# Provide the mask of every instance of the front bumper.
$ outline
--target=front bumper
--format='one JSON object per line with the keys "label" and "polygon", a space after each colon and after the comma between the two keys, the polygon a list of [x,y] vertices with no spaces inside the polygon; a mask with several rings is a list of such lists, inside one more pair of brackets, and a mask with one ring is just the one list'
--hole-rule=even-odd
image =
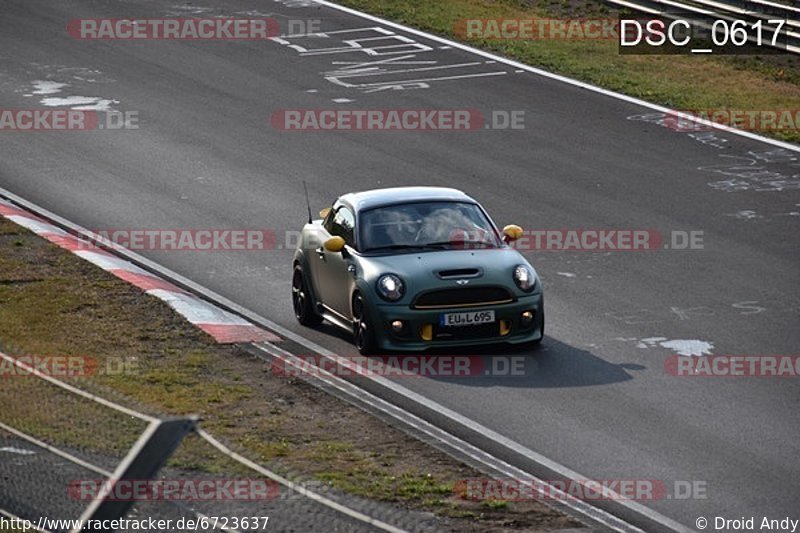
{"label": "front bumper", "polygon": [[[407,306],[399,305],[379,304],[375,306],[376,341],[381,349],[387,351],[417,351],[442,347],[457,347],[505,343],[516,344],[537,341],[543,337],[543,294],[540,292],[518,297],[516,301],[505,304],[488,305],[484,307],[470,307],[468,311],[476,311],[494,310],[496,322],[474,326],[446,327],[439,326],[442,313],[464,312],[465,308],[447,308],[432,310],[411,309]],[[523,325],[522,314],[527,311],[533,312],[534,317],[529,325]],[[398,319],[405,325],[401,333],[393,331],[391,324]]]}

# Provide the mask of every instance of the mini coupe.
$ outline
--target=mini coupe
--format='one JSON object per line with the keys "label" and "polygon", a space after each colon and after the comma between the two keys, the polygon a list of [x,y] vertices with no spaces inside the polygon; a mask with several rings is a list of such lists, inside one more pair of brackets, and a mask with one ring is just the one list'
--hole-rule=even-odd
{"label": "mini coupe", "polygon": [[345,194],[319,213],[322,219],[312,220],[309,207],[309,221],[303,228],[293,260],[292,300],[295,317],[302,325],[315,326],[325,320],[352,333],[356,347],[362,355],[390,351],[418,351],[439,347],[471,347],[479,344],[540,342],[544,334],[543,288],[534,267],[508,243],[522,237],[522,228],[514,225],[505,226],[501,233],[478,202],[459,190],[436,187],[398,187]]}

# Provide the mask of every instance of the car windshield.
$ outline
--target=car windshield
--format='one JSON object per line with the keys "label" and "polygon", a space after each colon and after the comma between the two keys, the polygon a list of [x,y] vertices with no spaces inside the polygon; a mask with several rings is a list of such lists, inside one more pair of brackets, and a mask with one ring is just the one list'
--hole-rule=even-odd
{"label": "car windshield", "polygon": [[386,206],[365,211],[360,214],[360,233],[362,251],[418,250],[424,249],[492,248],[502,246],[488,218],[477,205],[466,202],[438,202],[423,202]]}

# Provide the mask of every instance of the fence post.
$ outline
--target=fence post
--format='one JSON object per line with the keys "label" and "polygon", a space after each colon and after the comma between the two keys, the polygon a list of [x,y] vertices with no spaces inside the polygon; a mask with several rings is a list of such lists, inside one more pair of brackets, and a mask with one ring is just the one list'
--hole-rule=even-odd
{"label": "fence post", "polygon": [[[153,478],[179,445],[186,435],[194,430],[198,421],[198,416],[153,421],[137,441],[109,479],[102,487],[101,491],[83,513],[78,527],[72,533],[85,532],[114,531],[109,522],[124,517],[134,503],[133,499],[123,501],[115,500],[113,487],[120,481],[149,480]],[[102,527],[105,520],[107,527]]]}

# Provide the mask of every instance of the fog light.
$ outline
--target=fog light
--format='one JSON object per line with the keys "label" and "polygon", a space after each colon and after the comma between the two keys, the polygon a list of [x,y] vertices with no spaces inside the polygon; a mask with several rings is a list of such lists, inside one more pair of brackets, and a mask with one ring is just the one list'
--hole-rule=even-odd
{"label": "fog light", "polygon": [[500,327],[500,334],[501,336],[505,336],[509,334],[511,330],[511,322],[506,320],[501,320],[499,321]]}
{"label": "fog light", "polygon": [[521,324],[524,326],[522,327],[526,327],[530,326],[534,318],[534,313],[531,311],[526,311],[521,314]]}
{"label": "fog light", "polygon": [[401,320],[396,320],[391,323],[392,330],[396,333],[401,333],[404,328],[404,324]]}
{"label": "fog light", "polygon": [[426,324],[421,326],[420,331],[420,335],[423,340],[428,341],[433,340],[433,326],[430,324]]}

